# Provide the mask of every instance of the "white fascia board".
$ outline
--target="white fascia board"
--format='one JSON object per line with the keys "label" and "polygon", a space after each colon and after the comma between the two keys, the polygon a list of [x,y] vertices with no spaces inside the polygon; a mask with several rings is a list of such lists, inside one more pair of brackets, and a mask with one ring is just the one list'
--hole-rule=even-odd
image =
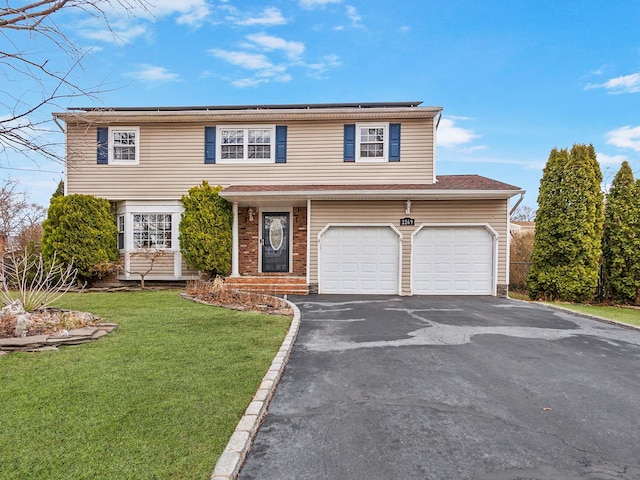
{"label": "white fascia board", "polygon": [[384,200],[397,199],[427,200],[434,199],[506,199],[525,192],[521,190],[430,190],[426,191],[412,190],[395,190],[391,191],[383,190],[328,190],[320,191],[310,190],[306,191],[302,189],[294,191],[241,192],[231,193],[220,192],[220,196],[230,201],[254,201],[260,199],[268,199],[319,200],[367,199],[365,200],[376,199]]}
{"label": "white fascia board", "polygon": [[218,122],[251,122],[315,120],[371,120],[384,119],[388,120],[411,118],[433,118],[441,111],[442,107],[397,107],[395,108],[359,108],[294,109],[250,110],[206,110],[162,111],[111,111],[107,110],[90,112],[82,111],[57,112],[52,114],[54,118],[62,120],[67,123],[72,122],[98,124],[106,124],[122,122]]}

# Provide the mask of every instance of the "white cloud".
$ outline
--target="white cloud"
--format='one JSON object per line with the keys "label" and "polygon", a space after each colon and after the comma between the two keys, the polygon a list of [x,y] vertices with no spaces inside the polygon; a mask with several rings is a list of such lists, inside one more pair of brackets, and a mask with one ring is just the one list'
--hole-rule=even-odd
{"label": "white cloud", "polygon": [[333,54],[321,57],[320,62],[305,65],[310,69],[310,76],[318,78],[323,78],[322,75],[326,72],[331,69],[336,68],[341,65],[341,63],[338,56]]}
{"label": "white cloud", "polygon": [[285,83],[291,80],[292,78],[288,73],[283,75],[271,76],[263,76],[259,75],[252,77],[245,78],[233,81],[232,84],[233,85],[240,88],[253,87],[272,81],[285,82]]}
{"label": "white cloud", "polygon": [[148,34],[148,28],[141,24],[136,24],[126,20],[117,20],[110,23],[111,29],[105,28],[104,23],[96,19],[90,19],[80,23],[79,33],[84,37],[93,40],[118,45],[123,45],[130,44],[137,38]]}
{"label": "white cloud", "polygon": [[224,60],[231,64],[239,66],[245,69],[254,70],[273,69],[274,65],[269,61],[265,55],[261,54],[254,54],[238,51],[231,51],[218,49],[214,49],[209,52],[215,56]]}
{"label": "white cloud", "polygon": [[282,50],[286,55],[288,57],[293,60],[298,59],[304,53],[305,47],[304,42],[288,41],[279,37],[267,35],[262,33],[248,35],[245,37],[258,46],[267,51]]}
{"label": "white cloud", "polygon": [[266,7],[262,13],[257,15],[243,14],[244,15],[237,14],[237,10],[233,9],[234,13],[226,18],[237,25],[246,26],[262,25],[267,26],[282,25],[287,23],[287,20],[283,17],[281,12],[278,8],[272,7]]}
{"label": "white cloud", "polygon": [[182,0],[178,1],[172,0],[149,0],[145,9],[138,8],[135,13],[138,15],[144,15],[145,10],[154,17],[158,17],[169,16],[177,14],[176,22],[180,24],[195,25],[199,25],[210,15],[211,11],[209,6],[205,0]]}
{"label": "white cloud", "polygon": [[626,155],[609,155],[601,153],[597,153],[597,158],[598,162],[602,165],[620,165],[624,161],[630,161]]}
{"label": "white cloud", "polygon": [[142,64],[137,66],[136,70],[127,74],[130,77],[142,82],[164,83],[168,82],[172,82],[180,80],[180,74],[172,73],[163,67],[146,64]]}
{"label": "white cloud", "polygon": [[352,26],[357,27],[362,27],[361,21],[362,19],[361,15],[358,12],[356,8],[350,5],[347,5],[346,10],[346,15],[349,19],[351,22]]}
{"label": "white cloud", "polygon": [[287,82],[292,79],[291,75],[287,72],[285,66],[273,64],[264,54],[256,54],[239,51],[234,51],[214,49],[209,52],[215,56],[233,65],[235,65],[246,70],[250,70],[255,72],[252,76],[239,79],[231,82],[235,87],[250,87],[274,81],[279,82]]}
{"label": "white cloud", "polygon": [[399,29],[400,32],[403,33],[407,33],[411,31],[411,27],[407,26],[401,26]]}
{"label": "white cloud", "polygon": [[300,6],[305,9],[310,9],[321,8],[329,4],[334,4],[341,3],[342,0],[300,0]]}
{"label": "white cloud", "polygon": [[640,151],[640,126],[633,127],[631,126],[624,126],[607,133],[608,138],[606,143],[622,148],[629,148],[635,151]]}
{"label": "white cloud", "polygon": [[585,87],[587,89],[603,88],[612,94],[636,93],[640,92],[640,72],[613,78],[601,84],[590,84]]}
{"label": "white cloud", "polygon": [[472,130],[456,126],[453,120],[449,118],[441,118],[437,133],[437,145],[441,147],[454,147],[466,144],[481,136],[477,134]]}
{"label": "white cloud", "polygon": [[110,19],[109,26],[105,25],[101,18],[91,17],[79,22],[80,27],[78,31],[84,37],[90,39],[112,44],[121,45],[129,44],[139,37],[146,35],[151,35],[151,23],[162,17],[176,16],[176,23],[196,27],[202,24],[212,13],[206,0],[181,0],[177,2],[173,0],[150,0],[139,4],[134,2],[128,9],[117,8],[117,2],[108,2],[102,7]]}

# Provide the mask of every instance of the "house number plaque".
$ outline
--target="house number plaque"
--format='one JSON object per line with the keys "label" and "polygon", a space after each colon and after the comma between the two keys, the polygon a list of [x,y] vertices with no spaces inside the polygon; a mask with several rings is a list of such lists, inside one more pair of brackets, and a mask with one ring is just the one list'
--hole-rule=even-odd
{"label": "house number plaque", "polygon": [[400,219],[400,226],[414,226],[415,224],[415,219],[407,217]]}

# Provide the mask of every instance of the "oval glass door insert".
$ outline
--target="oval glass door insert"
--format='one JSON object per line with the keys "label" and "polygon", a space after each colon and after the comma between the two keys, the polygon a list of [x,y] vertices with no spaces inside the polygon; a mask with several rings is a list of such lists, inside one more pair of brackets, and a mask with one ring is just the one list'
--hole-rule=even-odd
{"label": "oval glass door insert", "polygon": [[271,247],[274,251],[278,251],[282,247],[284,239],[284,228],[283,224],[282,219],[277,217],[273,217],[269,226],[269,242]]}

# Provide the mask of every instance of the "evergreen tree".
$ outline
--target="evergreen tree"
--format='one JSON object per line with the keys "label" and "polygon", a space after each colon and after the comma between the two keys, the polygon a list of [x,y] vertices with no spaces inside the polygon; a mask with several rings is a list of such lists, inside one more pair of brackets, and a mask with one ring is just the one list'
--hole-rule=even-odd
{"label": "evergreen tree", "polygon": [[625,303],[639,303],[640,298],[640,184],[634,181],[633,173],[628,163],[624,162],[614,179],[607,197],[603,238],[603,259],[605,278],[605,287],[608,297],[614,300]]}
{"label": "evergreen tree", "polygon": [[62,180],[60,180],[58,185],[55,191],[52,195],[51,199],[61,196],[64,196],[64,181]]}
{"label": "evergreen tree", "polygon": [[78,270],[78,277],[83,280],[90,281],[94,275],[94,266],[104,262],[114,262],[118,260],[117,239],[117,229],[114,216],[108,200],[87,195],[76,194],[67,196],[54,196],[51,201],[47,217],[43,223],[42,253],[45,260],[51,261],[55,253],[57,261],[65,265],[73,264]]}
{"label": "evergreen tree", "polygon": [[219,274],[226,275],[231,267],[232,230],[233,214],[231,205],[217,194],[223,189],[219,186],[211,187],[206,180],[201,184],[190,189],[187,196],[182,197],[184,209],[179,227],[180,248],[183,256],[187,263],[202,272],[213,275]]}
{"label": "evergreen tree", "polygon": [[543,173],[538,200],[539,208],[537,214],[532,265],[528,280],[530,297],[582,301],[591,300],[597,287],[603,219],[603,198],[600,188],[602,177],[593,146],[574,145],[571,151],[553,149]]}

